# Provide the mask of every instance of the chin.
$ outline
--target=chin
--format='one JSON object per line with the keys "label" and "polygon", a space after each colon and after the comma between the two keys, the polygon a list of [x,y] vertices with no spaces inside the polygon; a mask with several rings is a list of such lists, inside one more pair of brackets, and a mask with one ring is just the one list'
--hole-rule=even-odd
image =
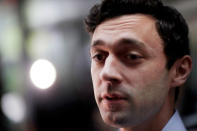
{"label": "chin", "polygon": [[110,112],[100,111],[103,121],[108,125],[112,127],[119,128],[125,128],[138,125],[140,123],[145,120],[142,119],[144,118],[140,118],[143,117],[139,115],[135,115],[138,114],[133,112],[132,113],[127,111],[117,112]]}
{"label": "chin", "polygon": [[118,128],[126,127],[130,125],[128,121],[127,117],[124,117],[126,116],[122,114],[124,113],[118,112],[106,112],[102,113],[101,111],[101,116],[104,122],[108,125],[113,127]]}

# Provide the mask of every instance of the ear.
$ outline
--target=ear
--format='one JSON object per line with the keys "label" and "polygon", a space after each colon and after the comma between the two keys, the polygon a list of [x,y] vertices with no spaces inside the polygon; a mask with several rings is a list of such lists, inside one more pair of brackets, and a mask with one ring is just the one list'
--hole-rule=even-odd
{"label": "ear", "polygon": [[171,87],[178,87],[183,85],[186,81],[191,71],[192,67],[192,61],[191,56],[187,55],[185,55],[185,56],[177,60],[174,64],[170,70],[171,74]]}

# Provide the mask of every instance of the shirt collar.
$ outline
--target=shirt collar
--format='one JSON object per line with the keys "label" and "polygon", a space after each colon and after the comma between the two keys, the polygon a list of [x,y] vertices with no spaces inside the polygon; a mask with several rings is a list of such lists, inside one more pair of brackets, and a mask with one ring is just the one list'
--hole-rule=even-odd
{"label": "shirt collar", "polygon": [[181,119],[179,114],[178,111],[176,111],[168,122],[164,127],[162,130],[163,131],[186,131],[186,129],[184,125],[182,120]]}

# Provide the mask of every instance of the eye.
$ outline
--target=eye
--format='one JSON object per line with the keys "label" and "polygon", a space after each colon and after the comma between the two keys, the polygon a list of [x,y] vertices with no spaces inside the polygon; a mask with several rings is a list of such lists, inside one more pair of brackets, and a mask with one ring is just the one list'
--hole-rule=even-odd
{"label": "eye", "polygon": [[130,53],[125,56],[126,60],[132,61],[136,61],[141,59],[142,58],[144,57],[139,54],[135,53]]}
{"label": "eye", "polygon": [[106,58],[106,55],[101,53],[99,53],[95,54],[92,58],[94,60],[98,62],[104,62]]}
{"label": "eye", "polygon": [[142,58],[140,55],[133,54],[130,54],[126,55],[126,58],[130,60],[134,60]]}

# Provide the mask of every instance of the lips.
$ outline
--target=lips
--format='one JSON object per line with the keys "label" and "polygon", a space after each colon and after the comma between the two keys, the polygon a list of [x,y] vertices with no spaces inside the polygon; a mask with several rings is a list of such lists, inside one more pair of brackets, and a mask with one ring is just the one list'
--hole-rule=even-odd
{"label": "lips", "polygon": [[108,94],[104,94],[102,97],[102,99],[104,99],[110,101],[124,100],[126,100],[126,97],[122,95],[117,93],[111,93],[113,94],[106,93]]}
{"label": "lips", "polygon": [[108,93],[101,95],[101,108],[108,112],[108,111],[113,112],[115,112],[123,110],[125,106],[126,108],[127,104],[127,97],[125,95],[118,93]]}

